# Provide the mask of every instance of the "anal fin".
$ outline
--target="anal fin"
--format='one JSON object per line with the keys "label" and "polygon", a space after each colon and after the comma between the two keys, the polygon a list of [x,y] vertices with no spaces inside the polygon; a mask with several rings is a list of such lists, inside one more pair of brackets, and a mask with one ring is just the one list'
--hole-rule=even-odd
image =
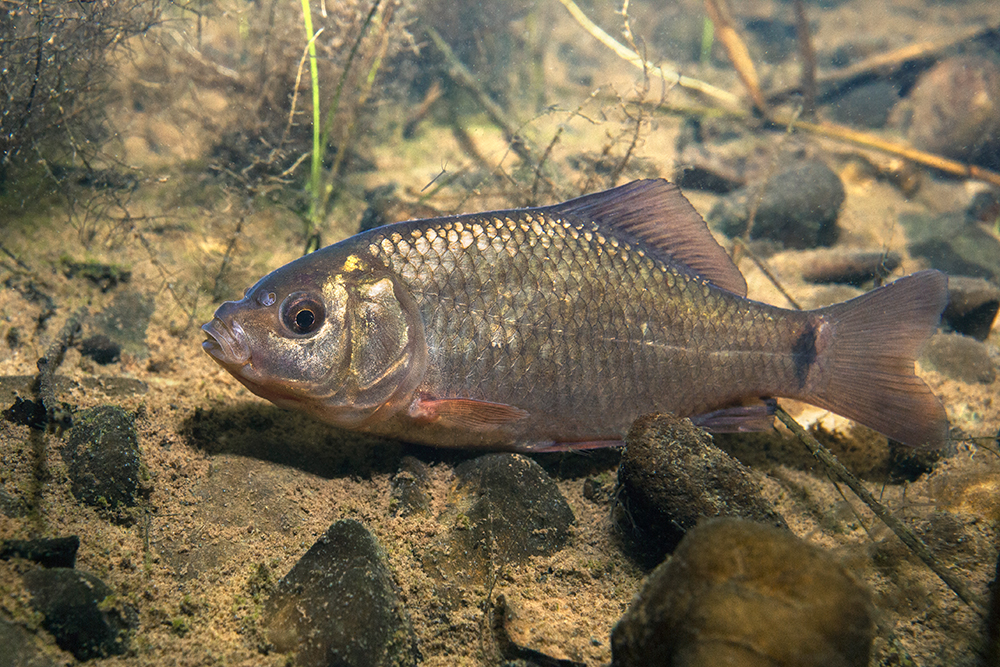
{"label": "anal fin", "polygon": [[772,399],[766,399],[762,402],[757,404],[733,406],[690,417],[693,424],[706,430],[718,433],[731,433],[765,431],[773,429],[773,418],[776,412],[776,401]]}

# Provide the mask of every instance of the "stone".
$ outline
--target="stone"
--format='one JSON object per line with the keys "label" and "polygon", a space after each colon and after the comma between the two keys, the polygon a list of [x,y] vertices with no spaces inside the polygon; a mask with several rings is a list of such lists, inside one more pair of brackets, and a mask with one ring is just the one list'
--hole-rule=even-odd
{"label": "stone", "polygon": [[575,519],[572,510],[552,479],[539,464],[530,458],[519,454],[498,453],[481,456],[461,464],[455,468],[457,483],[454,494],[460,513],[469,518],[470,543],[486,539],[496,542],[498,548],[518,562],[531,555],[549,555],[561,549],[569,537],[569,529]]}
{"label": "stone", "polygon": [[892,108],[899,102],[899,95],[895,85],[888,81],[878,79],[869,83],[853,86],[841,95],[829,105],[830,114],[833,119],[839,122],[861,127],[874,128],[882,128],[887,124]]}
{"label": "stone", "polygon": [[613,667],[668,665],[676,667],[699,667],[705,665],[740,665],[744,667],[849,667],[868,664],[874,638],[874,612],[869,592],[830,554],[794,536],[789,532],[740,519],[710,519],[688,533],[672,557],[652,572],[612,632]]}
{"label": "stone", "polygon": [[155,309],[155,300],[137,291],[126,290],[117,293],[109,306],[103,311],[95,316],[93,322],[93,336],[102,336],[112,343],[119,346],[120,351],[138,358],[145,358],[149,356],[149,350],[146,341],[146,331]]}
{"label": "stone", "polygon": [[449,504],[438,520],[451,527],[446,535],[421,556],[423,568],[438,584],[438,594],[445,605],[457,604],[469,586],[484,584],[499,567],[523,563],[533,556],[544,556],[556,553],[566,544],[575,517],[572,510],[553,480],[535,460],[519,454],[500,453],[481,456],[461,464],[455,468],[456,480],[448,496]]}
{"label": "stone", "polygon": [[972,338],[958,334],[940,333],[932,336],[922,350],[921,361],[941,373],[953,379],[969,383],[991,384],[996,378],[996,370],[990,357],[989,352],[984,344]]}
{"label": "stone", "polygon": [[798,252],[794,263],[799,266],[802,277],[805,281],[817,284],[844,284],[860,287],[879,277],[885,278],[899,266],[901,259],[898,253],[869,250],[827,248]]}
{"label": "stone", "polygon": [[115,405],[103,405],[76,413],[73,426],[68,433],[62,455],[68,467],[72,493],[80,501],[95,507],[116,511],[136,505],[143,468],[134,415]]}
{"label": "stone", "polygon": [[1000,66],[994,60],[974,55],[962,55],[944,59],[920,76],[909,94],[906,106],[895,116],[901,125],[907,126],[907,137],[915,147],[958,160],[977,163],[993,168],[1000,166]]}
{"label": "stone", "polygon": [[99,334],[86,338],[80,342],[79,348],[82,355],[91,359],[95,362],[101,365],[107,365],[119,361],[121,357],[121,346],[104,334]]}
{"label": "stone", "polygon": [[21,558],[35,562],[45,567],[51,567],[74,568],[76,556],[80,543],[79,537],[74,535],[70,537],[26,540],[6,540],[0,541],[0,560],[8,560],[12,558]]}
{"label": "stone", "polygon": [[403,667],[416,664],[420,658],[411,626],[399,597],[383,550],[374,536],[359,522],[347,518],[333,524],[278,583],[276,592],[265,602],[262,623],[266,638],[280,652],[296,651],[293,664],[303,667],[325,667],[329,665],[351,665],[355,667]]}
{"label": "stone", "polygon": [[784,519],[761,494],[760,485],[753,480],[747,467],[713,444],[712,437],[689,421],[665,413],[641,416],[630,428],[618,473],[617,504],[612,518],[634,556],[650,568],[660,562],[701,519],[708,517],[741,517],[787,529]]}
{"label": "stone", "polygon": [[907,249],[912,256],[925,258],[932,267],[953,275],[976,277],[996,282],[1000,281],[1000,241],[961,212],[940,214],[926,213],[904,213],[897,218],[907,234]]}
{"label": "stone", "polygon": [[392,511],[394,515],[404,517],[419,514],[425,514],[430,511],[431,497],[429,490],[430,479],[428,467],[421,461],[411,456],[405,456],[400,462],[399,470],[393,478],[391,485]]}
{"label": "stone", "polygon": [[91,574],[68,568],[33,569],[24,575],[24,583],[31,596],[30,605],[43,616],[42,625],[55,639],[57,644],[80,660],[124,654],[128,647],[130,623],[124,618],[132,614],[122,612],[109,603],[114,593],[104,582]]}
{"label": "stone", "polygon": [[942,316],[943,322],[955,332],[983,341],[988,337],[1000,308],[1000,286],[983,279],[961,276],[949,276],[948,284],[949,302]]}
{"label": "stone", "polygon": [[777,241],[790,248],[807,248],[831,245],[836,239],[838,231],[836,221],[845,196],[845,191],[839,176],[820,160],[811,159],[801,161],[773,175],[765,183],[753,182],[721,198],[709,213],[708,220],[710,225],[730,237],[739,237],[745,233],[753,204],[758,202],[750,238]]}

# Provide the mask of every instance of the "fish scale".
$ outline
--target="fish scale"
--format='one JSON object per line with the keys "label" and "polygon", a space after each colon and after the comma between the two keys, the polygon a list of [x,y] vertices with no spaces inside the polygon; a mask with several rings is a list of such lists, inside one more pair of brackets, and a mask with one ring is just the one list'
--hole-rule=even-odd
{"label": "fish scale", "polygon": [[[519,398],[539,406],[533,411],[540,426],[569,411],[578,413],[575,426],[580,437],[613,438],[629,425],[629,415],[615,421],[589,414],[595,411],[631,415],[644,411],[671,409],[689,415],[708,410],[718,398],[713,383],[721,369],[701,362],[703,351],[689,348],[689,341],[707,340],[729,352],[733,362],[723,367],[725,383],[767,395],[788,375],[788,363],[770,368],[767,360],[785,346],[796,327],[795,318],[784,318],[781,332],[765,314],[743,309],[739,317],[728,317],[730,297],[710,290],[703,279],[685,274],[624,243],[608,250],[607,239],[594,224],[536,213],[522,219],[475,217],[457,224],[474,227],[485,242],[463,250],[454,243],[439,248],[411,243],[399,248],[407,232],[399,229],[372,239],[368,248],[375,260],[385,261],[415,297],[424,315],[431,367],[437,369],[436,393],[509,403]],[[436,232],[436,238],[453,230],[455,222],[445,222]],[[745,321],[756,321],[756,336],[746,336]],[[575,437],[562,419],[561,436]],[[525,240],[512,233],[511,227],[528,236]],[[571,306],[563,296],[576,294]],[[680,298],[664,289],[680,289]],[[567,317],[566,308],[574,309],[576,317]],[[482,267],[492,268],[484,281]],[[424,233],[417,224],[409,233]],[[535,400],[547,396],[544,406]]]}
{"label": "fish scale", "polygon": [[948,434],[942,405],[914,373],[914,354],[934,329],[946,300],[946,276],[923,271],[853,300],[814,311],[791,311],[746,299],[746,281],[675,186],[660,180],[640,181],[554,206],[410,221],[370,230],[296,260],[259,280],[240,301],[223,303],[206,329],[205,350],[256,394],[338,425],[430,445],[535,451],[597,446],[619,441],[632,421],[644,412],[669,411],[716,430],[760,429],[768,425],[767,398],[794,397],[836,411],[912,445],[938,445]]}

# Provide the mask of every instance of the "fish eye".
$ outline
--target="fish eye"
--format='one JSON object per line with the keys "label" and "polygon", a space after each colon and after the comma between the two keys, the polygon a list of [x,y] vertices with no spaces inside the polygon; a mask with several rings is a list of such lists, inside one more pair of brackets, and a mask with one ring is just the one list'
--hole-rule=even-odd
{"label": "fish eye", "polygon": [[280,309],[280,318],[282,323],[288,330],[297,335],[308,335],[316,332],[324,322],[325,310],[321,301],[311,294],[304,292],[290,294],[283,302]]}

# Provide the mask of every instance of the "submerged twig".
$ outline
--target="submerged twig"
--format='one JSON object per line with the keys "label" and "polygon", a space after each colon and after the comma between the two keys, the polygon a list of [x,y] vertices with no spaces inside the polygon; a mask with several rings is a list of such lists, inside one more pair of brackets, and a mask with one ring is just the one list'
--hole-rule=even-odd
{"label": "submerged twig", "polygon": [[616,53],[620,57],[637,68],[663,80],[670,85],[677,85],[703,94],[731,107],[737,107],[739,103],[739,98],[731,93],[703,81],[682,75],[678,72],[655,65],[647,61],[634,51],[621,44],[589,19],[572,0],[560,0],[576,21],[589,33],[596,39]]}
{"label": "submerged twig", "polygon": [[[813,134],[850,143],[901,157],[923,165],[954,175],[978,180],[1000,186],[1000,174],[991,170],[953,160],[884,139],[875,135],[832,123],[812,123],[795,119],[795,114],[788,111],[772,111],[769,117],[770,121],[785,128],[797,129]],[[560,0],[592,35],[615,52],[625,60],[638,67],[648,66],[655,72],[676,76],[678,85],[698,90],[727,103],[731,107],[726,109],[712,108],[672,107],[662,102],[652,108],[687,114],[726,116],[739,120],[748,121],[752,117],[749,112],[733,108],[737,101],[736,96],[706,84],[708,90],[690,85],[692,80],[647,64],[637,55],[613,39],[593,24],[571,0]],[[990,28],[966,35],[963,40],[994,30]],[[953,40],[949,45],[961,40]],[[719,97],[716,92],[723,93]]]}
{"label": "submerged twig", "polygon": [[891,531],[917,556],[964,602],[978,615],[985,618],[986,612],[982,604],[972,593],[964,581],[941,564],[923,541],[911,529],[898,519],[865,488],[862,482],[837,460],[835,456],[793,418],[779,405],[776,410],[776,415],[797,437],[810,451],[815,457],[848,486]]}
{"label": "submerged twig", "polygon": [[[859,81],[886,75],[911,61],[932,59],[943,52],[964,42],[977,39],[997,31],[998,26],[993,26],[966,30],[954,37],[937,41],[928,41],[909,44],[901,48],[867,58],[857,63],[841,69],[827,72],[817,72],[816,77],[817,86],[822,89],[821,95],[827,94],[833,90],[851,85]],[[770,91],[767,96],[769,100],[776,101],[784,98],[793,93],[802,92],[797,85],[791,87]]]}
{"label": "submerged twig", "polygon": [[69,426],[71,422],[71,415],[63,410],[56,400],[55,389],[55,371],[61,363],[66,350],[72,345],[73,340],[80,331],[82,323],[88,312],[87,307],[82,307],[70,316],[46,351],[45,355],[37,360],[37,367],[39,372],[37,377],[38,395],[46,411],[46,422],[57,426]]}
{"label": "submerged twig", "polygon": [[766,115],[767,111],[767,104],[760,88],[759,79],[748,49],[735,26],[725,0],[705,0],[706,12],[714,24],[714,31],[715,35],[723,45],[729,58],[757,109]]}
{"label": "submerged twig", "polygon": [[801,306],[785,289],[763,260],[756,255],[744,239],[740,238],[736,238],[737,247],[741,249],[776,288],[795,310],[802,310]]}
{"label": "submerged twig", "polygon": [[524,161],[529,164],[534,164],[531,148],[519,133],[518,124],[511,119],[497,103],[492,100],[465,65],[463,64],[436,30],[429,26],[425,26],[425,30],[449,66],[448,75],[459,85],[471,93],[483,110],[490,118],[504,133],[505,138],[516,154]]}

